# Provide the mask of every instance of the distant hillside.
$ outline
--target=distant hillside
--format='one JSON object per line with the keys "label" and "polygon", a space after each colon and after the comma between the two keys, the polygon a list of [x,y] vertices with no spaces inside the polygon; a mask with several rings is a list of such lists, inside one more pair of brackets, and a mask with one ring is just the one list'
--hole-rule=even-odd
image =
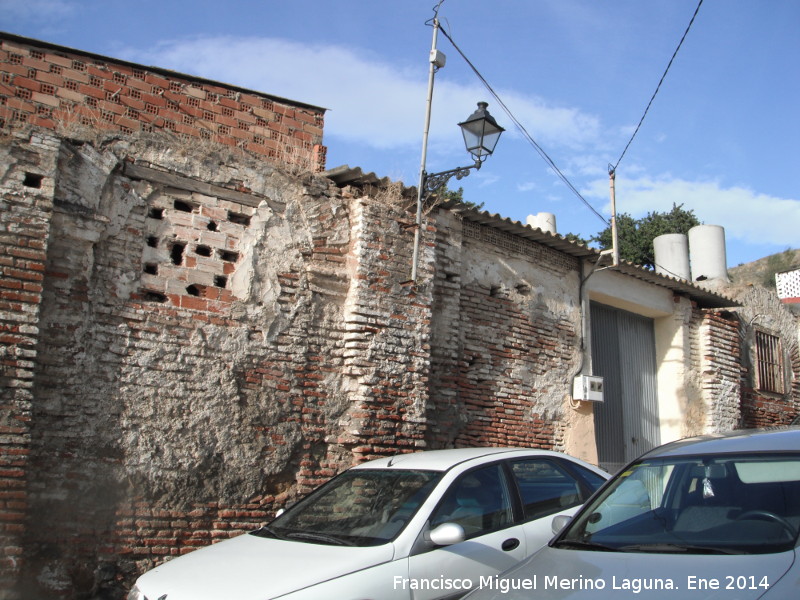
{"label": "distant hillside", "polygon": [[775,289],[775,273],[792,269],[794,267],[800,267],[800,249],[787,249],[786,251],[768,256],[761,259],[734,267],[728,269],[731,280],[735,285],[755,285]]}

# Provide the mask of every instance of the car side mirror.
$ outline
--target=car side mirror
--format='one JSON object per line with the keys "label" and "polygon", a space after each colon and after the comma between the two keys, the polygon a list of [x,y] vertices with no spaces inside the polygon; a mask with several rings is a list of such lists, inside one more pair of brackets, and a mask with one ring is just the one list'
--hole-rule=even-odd
{"label": "car side mirror", "polygon": [[553,518],[551,525],[551,529],[553,534],[558,534],[567,524],[570,521],[571,517],[570,515],[558,515]]}
{"label": "car side mirror", "polygon": [[444,523],[429,532],[429,540],[433,543],[439,546],[448,546],[465,541],[466,535],[462,526],[455,523]]}

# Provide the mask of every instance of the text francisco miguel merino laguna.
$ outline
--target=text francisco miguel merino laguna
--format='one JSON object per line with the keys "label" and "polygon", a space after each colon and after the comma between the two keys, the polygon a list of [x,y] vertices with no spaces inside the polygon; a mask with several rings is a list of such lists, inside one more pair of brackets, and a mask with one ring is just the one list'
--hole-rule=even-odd
{"label": "text francisco miguel merino laguna", "polygon": [[[610,581],[600,578],[566,578],[555,576],[546,576],[539,578],[538,574],[528,578],[504,578],[497,575],[480,577],[477,583],[480,589],[491,589],[506,593],[512,590],[558,589],[563,590],[601,590],[605,589],[624,590],[636,594],[646,590],[676,590],[680,588],[672,578],[625,578],[613,576]],[[461,590],[465,591],[473,589],[475,581],[468,578],[453,578],[439,577],[419,579],[394,576],[394,589],[425,590]],[[687,589],[721,589],[718,580],[708,582],[696,577],[690,576],[687,580]],[[768,587],[768,584],[761,583],[758,587]]]}

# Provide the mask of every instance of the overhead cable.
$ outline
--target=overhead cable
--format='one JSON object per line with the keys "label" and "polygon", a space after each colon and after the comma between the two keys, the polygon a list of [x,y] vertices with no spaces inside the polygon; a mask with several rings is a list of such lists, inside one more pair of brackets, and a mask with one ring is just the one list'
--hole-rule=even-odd
{"label": "overhead cable", "polygon": [[587,207],[608,227],[609,221],[599,213],[580,193],[568,179],[544,150],[533,138],[513,114],[489,83],[460,49],[445,29],[440,26],[440,32],[446,37],[484,85],[509,118],[514,124],[524,137],[534,148],[541,157],[562,181],[578,198],[583,204]]}
{"label": "overhead cable", "polygon": [[704,0],[700,0],[689,23],[668,64],[636,128],[620,156],[613,167],[609,167],[615,172],[617,167],[623,158],[638,132],[651,106],[663,83],[670,68],[690,30]]}

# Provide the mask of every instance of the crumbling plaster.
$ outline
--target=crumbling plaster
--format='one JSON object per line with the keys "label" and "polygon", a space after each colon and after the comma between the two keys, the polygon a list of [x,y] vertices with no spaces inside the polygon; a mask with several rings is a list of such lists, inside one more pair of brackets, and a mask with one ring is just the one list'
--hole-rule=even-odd
{"label": "crumbling plaster", "polygon": [[[139,181],[134,184],[114,172],[129,155],[147,163],[192,172],[181,155],[176,162],[171,147],[113,141],[100,150],[91,145],[62,144],[56,190],[56,208],[52,226],[48,270],[65,275],[45,293],[42,329],[60,340],[56,348],[43,348],[39,418],[62,416],[73,428],[80,419],[92,437],[75,435],[63,441],[60,432],[36,429],[41,449],[81,447],[74,455],[83,462],[91,456],[105,474],[91,488],[129,486],[135,493],[179,503],[211,493],[221,501],[261,494],[264,476],[280,473],[304,437],[288,415],[294,409],[273,402],[261,393],[247,394],[239,384],[246,357],[271,343],[291,324],[300,308],[282,312],[278,302],[277,272],[303,271],[302,250],[313,245],[304,208],[306,190],[287,178],[275,183],[280,174],[264,165],[230,168],[221,159],[211,181],[226,184],[246,178],[249,188],[264,196],[275,193],[291,210],[277,216],[264,202],[256,210],[251,229],[238,250],[243,258],[239,285],[233,287],[241,305],[230,312],[247,314],[247,322],[171,322],[157,318],[143,328],[138,325],[149,320],[146,306],[125,308],[141,281],[144,221],[148,206],[161,194],[179,198],[182,194]],[[62,465],[49,465],[37,478],[51,490],[61,488]],[[284,442],[271,448],[249,432],[267,428]],[[322,410],[335,420],[343,410],[342,402],[330,401]],[[336,318],[325,305],[315,315],[323,322]],[[63,374],[56,389],[46,383],[54,370]],[[93,427],[92,420],[102,413],[109,419],[104,427]]]}
{"label": "crumbling plaster", "polygon": [[[509,361],[506,372],[508,377],[536,391],[536,412],[558,422],[562,414],[566,384],[580,359],[580,349],[576,342],[576,330],[581,321],[577,298],[578,272],[555,272],[524,258],[502,253],[498,249],[469,245],[470,256],[461,279],[465,287],[478,288],[505,299],[531,321],[547,320],[551,323],[560,352],[566,351],[559,362],[551,362],[546,355],[534,361]],[[501,350],[508,344],[520,343],[535,348],[541,341],[534,338],[522,341],[518,336],[510,335],[505,339],[496,332],[497,324],[488,319],[475,325],[476,340],[495,340]]]}
{"label": "crumbling plaster", "polygon": [[[430,419],[431,438],[442,444],[537,445],[565,449],[566,428],[578,423],[564,418],[566,411],[571,411],[568,394],[571,375],[578,370],[581,354],[579,341],[581,322],[578,295],[578,263],[549,255],[547,249],[537,244],[499,238],[490,231],[465,223],[456,212],[441,211],[436,215],[437,235],[433,327],[432,403],[437,409]],[[592,454],[577,446],[567,448],[581,455]]]}
{"label": "crumbling plaster", "polygon": [[[743,306],[735,311],[739,320],[738,335],[745,350],[741,358],[742,413],[741,424],[749,427],[760,426],[776,422],[788,423],[800,410],[800,341],[798,337],[798,321],[796,316],[777,296],[773,291],[754,286],[732,288]],[[783,374],[785,389],[783,394],[770,393],[758,389],[755,371],[756,359],[755,331],[761,331],[779,338],[784,370]]]}
{"label": "crumbling plaster", "polygon": [[[338,188],[322,176],[289,176],[266,164],[222,150],[217,158],[177,152],[161,137],[90,142],[59,140],[36,157],[46,185],[54,185],[35,369],[32,413],[29,527],[24,543],[30,553],[27,589],[48,588],[52,593],[100,585],[91,560],[102,546],[113,546],[120,517],[143,503],[150,509],[192,512],[192,508],[243,504],[272,510],[346,467],[378,453],[423,447],[427,398],[429,298],[402,284],[411,243],[402,193],[376,200]],[[193,536],[193,530],[169,529],[171,551],[180,552],[180,536]],[[221,196],[179,187],[196,180],[220,190]],[[214,250],[235,252],[236,260],[219,260]],[[224,220],[233,210],[242,215],[240,224]],[[423,264],[430,273],[430,251],[423,251]],[[181,254],[169,250],[177,241],[186,246]],[[226,280],[214,285],[213,273],[225,273]],[[264,511],[248,508],[246,514],[263,518]],[[136,540],[135,529],[125,535]]]}

